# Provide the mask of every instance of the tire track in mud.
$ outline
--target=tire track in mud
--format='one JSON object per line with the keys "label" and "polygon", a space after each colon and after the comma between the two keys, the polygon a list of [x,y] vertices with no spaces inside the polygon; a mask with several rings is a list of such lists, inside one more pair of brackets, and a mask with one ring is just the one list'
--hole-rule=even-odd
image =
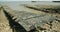
{"label": "tire track in mud", "polygon": [[[60,14],[60,10],[59,12],[60,9],[56,7],[54,8],[44,8],[40,9],[42,8],[33,7],[25,5],[24,6],[31,9],[33,9],[39,11],[45,12],[48,13],[56,13]],[[58,9],[55,9],[56,8]]]}
{"label": "tire track in mud", "polygon": [[2,7],[0,7],[0,32],[12,32],[12,30],[9,25],[9,21],[6,17]]}

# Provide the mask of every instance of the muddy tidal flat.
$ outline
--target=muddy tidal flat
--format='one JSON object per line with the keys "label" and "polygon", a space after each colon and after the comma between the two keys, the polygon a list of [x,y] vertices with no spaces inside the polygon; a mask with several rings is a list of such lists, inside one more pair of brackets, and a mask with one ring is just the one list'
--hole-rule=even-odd
{"label": "muddy tidal flat", "polygon": [[35,2],[27,1],[20,1],[16,2],[12,1],[13,2],[0,2],[0,32],[60,32],[60,3],[50,2],[45,1],[44,3],[44,1],[40,1],[39,3],[39,1]]}

